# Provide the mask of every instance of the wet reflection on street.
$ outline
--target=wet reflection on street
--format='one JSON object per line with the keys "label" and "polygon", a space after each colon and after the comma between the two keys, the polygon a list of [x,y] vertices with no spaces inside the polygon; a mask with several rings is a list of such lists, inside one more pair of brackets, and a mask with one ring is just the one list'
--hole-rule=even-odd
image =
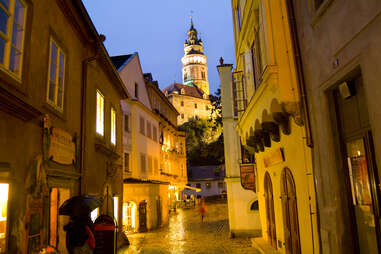
{"label": "wet reflection on street", "polygon": [[208,204],[208,212],[202,223],[197,207],[193,209],[178,209],[175,213],[171,214],[168,225],[156,230],[145,233],[139,233],[128,235],[131,245],[119,251],[120,254],[203,254],[208,253],[212,254],[237,253],[242,254],[253,253],[255,254],[260,253],[250,246],[250,242],[248,238],[230,239],[229,235],[227,207],[226,203]]}

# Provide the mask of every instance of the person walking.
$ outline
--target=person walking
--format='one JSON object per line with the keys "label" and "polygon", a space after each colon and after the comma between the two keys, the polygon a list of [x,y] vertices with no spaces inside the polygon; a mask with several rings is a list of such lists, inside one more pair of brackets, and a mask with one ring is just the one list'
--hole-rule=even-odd
{"label": "person walking", "polygon": [[86,215],[81,216],[75,216],[71,217],[71,221],[63,227],[66,232],[66,245],[67,249],[70,254],[92,254],[95,247],[95,238],[92,229],[92,223],[90,217]]}
{"label": "person walking", "polygon": [[207,212],[207,208],[204,200],[202,200],[201,205],[199,210],[201,217],[201,218],[202,223]]}

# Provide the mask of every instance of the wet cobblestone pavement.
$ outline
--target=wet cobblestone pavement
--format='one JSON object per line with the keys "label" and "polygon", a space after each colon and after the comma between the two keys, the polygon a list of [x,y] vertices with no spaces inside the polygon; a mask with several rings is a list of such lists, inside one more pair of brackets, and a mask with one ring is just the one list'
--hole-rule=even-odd
{"label": "wet cobblestone pavement", "polygon": [[243,254],[259,254],[259,252],[251,247],[249,238],[241,238],[229,239],[229,230],[227,208],[227,204],[208,204],[208,211],[203,223],[197,209],[181,209],[177,210],[176,214],[171,215],[169,225],[160,229],[145,233],[141,233],[133,234],[128,236],[131,244],[129,247],[119,251],[118,254],[210,254],[228,254],[232,253]]}

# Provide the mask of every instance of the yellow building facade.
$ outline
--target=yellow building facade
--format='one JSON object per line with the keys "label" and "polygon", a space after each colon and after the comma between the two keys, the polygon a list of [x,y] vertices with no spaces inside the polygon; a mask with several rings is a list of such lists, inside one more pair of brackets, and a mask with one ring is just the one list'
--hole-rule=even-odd
{"label": "yellow building facade", "polygon": [[280,253],[319,253],[319,245],[316,216],[315,188],[314,188],[311,150],[309,142],[308,121],[305,112],[303,93],[300,83],[298,64],[295,54],[295,46],[291,35],[292,27],[290,27],[287,0],[232,0],[236,59],[236,67],[233,73],[232,89],[234,93],[233,100],[235,114],[238,118],[236,129],[243,145],[250,153],[254,154],[257,167],[256,180],[259,208],[263,239],[253,239],[253,244],[260,246],[264,244],[269,244]]}

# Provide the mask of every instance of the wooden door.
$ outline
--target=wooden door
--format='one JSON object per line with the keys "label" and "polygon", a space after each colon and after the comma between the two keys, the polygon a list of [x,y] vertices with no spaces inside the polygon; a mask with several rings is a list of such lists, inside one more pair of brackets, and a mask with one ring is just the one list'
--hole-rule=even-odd
{"label": "wooden door", "polygon": [[139,203],[139,232],[146,232],[147,230],[147,201],[143,201]]}
{"label": "wooden door", "polygon": [[300,254],[301,252],[300,242],[299,227],[298,217],[297,202],[295,184],[291,171],[287,168],[285,168],[282,173],[281,186],[281,194],[283,215],[285,242],[286,254]]}
{"label": "wooden door", "polygon": [[268,172],[266,172],[265,175],[264,183],[265,197],[266,208],[267,228],[269,242],[276,250],[277,248],[276,231],[275,216],[274,209],[274,205],[273,190],[271,178]]}
{"label": "wooden door", "polygon": [[160,227],[162,223],[162,208],[160,196],[159,196],[157,200],[156,200],[157,216],[157,227]]}

